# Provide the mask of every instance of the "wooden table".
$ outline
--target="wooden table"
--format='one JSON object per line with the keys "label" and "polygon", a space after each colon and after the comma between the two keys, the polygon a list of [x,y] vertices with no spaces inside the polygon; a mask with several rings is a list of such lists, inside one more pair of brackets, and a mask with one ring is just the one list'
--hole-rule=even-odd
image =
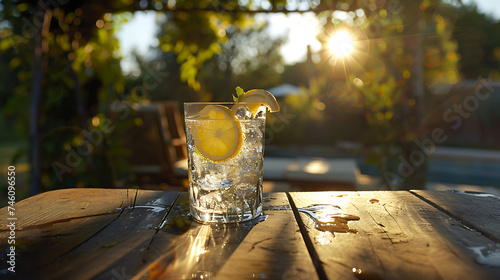
{"label": "wooden table", "polygon": [[[273,193],[265,194],[263,219],[239,224],[201,225],[187,218],[188,206],[188,193],[127,189],[67,189],[43,193],[15,204],[16,277],[22,279],[285,279],[500,279],[500,201],[498,197],[466,193],[426,191],[319,192]],[[339,206],[346,213],[359,216],[359,220],[347,221],[348,232],[332,232],[317,230],[311,216],[296,210],[313,204],[330,204]],[[2,251],[0,266],[2,278],[12,273],[7,271],[9,224],[7,208],[2,208],[0,214],[1,223],[0,239]]]}

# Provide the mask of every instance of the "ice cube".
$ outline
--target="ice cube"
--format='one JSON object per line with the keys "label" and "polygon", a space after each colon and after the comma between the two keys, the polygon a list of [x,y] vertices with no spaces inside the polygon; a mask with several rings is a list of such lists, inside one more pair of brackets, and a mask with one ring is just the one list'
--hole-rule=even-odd
{"label": "ice cube", "polygon": [[252,114],[247,106],[241,106],[236,110],[235,115],[238,119],[250,119],[252,118]]}
{"label": "ice cube", "polygon": [[229,187],[233,185],[234,183],[233,179],[225,177],[226,178],[221,178],[220,176],[214,175],[208,175],[203,178],[197,182],[203,190],[215,190],[217,189]]}
{"label": "ice cube", "polygon": [[234,184],[233,179],[229,178],[225,178],[221,179],[220,183],[221,187],[228,187]]}
{"label": "ice cube", "polygon": [[247,141],[251,143],[255,143],[261,141],[263,136],[261,131],[257,128],[253,127],[251,127],[248,131],[245,136]]}
{"label": "ice cube", "polygon": [[261,106],[257,109],[259,110],[256,112],[254,117],[255,119],[260,118],[264,118],[267,110],[267,107],[265,106]]}

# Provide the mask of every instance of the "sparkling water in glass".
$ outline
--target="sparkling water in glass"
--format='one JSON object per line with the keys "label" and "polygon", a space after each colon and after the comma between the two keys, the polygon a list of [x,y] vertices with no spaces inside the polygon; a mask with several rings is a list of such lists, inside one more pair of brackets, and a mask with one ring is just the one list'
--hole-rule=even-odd
{"label": "sparkling water in glass", "polygon": [[[266,107],[262,105],[253,115],[249,109],[252,104],[236,103],[191,102],[184,104],[188,156],[190,212],[193,218],[204,223],[220,222],[227,223],[248,221],[261,215],[262,207],[263,159],[265,133]],[[235,114],[231,116],[240,124],[242,135],[241,148],[228,159],[217,161],[212,160],[204,156],[199,150],[194,139],[197,128],[201,126],[207,129],[218,125],[214,122],[225,120],[206,120],[200,116],[200,112],[209,105],[223,106]]]}

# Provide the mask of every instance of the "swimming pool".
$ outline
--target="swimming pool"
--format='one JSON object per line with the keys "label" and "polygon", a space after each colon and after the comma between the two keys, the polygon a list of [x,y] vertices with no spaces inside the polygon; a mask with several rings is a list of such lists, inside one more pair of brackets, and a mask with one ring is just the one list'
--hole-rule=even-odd
{"label": "swimming pool", "polygon": [[[427,173],[427,181],[431,182],[470,185],[500,187],[500,162],[468,161],[455,161],[443,159],[429,159],[429,167]],[[361,173],[364,174],[374,176],[380,176],[384,174],[377,171],[377,166],[366,164],[364,158],[357,158],[356,161]]]}

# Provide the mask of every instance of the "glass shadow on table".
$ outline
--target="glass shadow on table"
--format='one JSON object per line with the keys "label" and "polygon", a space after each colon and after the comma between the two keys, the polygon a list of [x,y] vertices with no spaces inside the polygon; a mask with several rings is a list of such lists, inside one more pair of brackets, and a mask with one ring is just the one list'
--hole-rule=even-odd
{"label": "glass shadow on table", "polygon": [[[253,227],[259,223],[267,219],[267,215],[262,215],[252,220],[246,222],[225,224],[221,223],[202,224],[195,221],[189,213],[189,201],[186,196],[180,198],[173,207],[165,220],[158,229],[157,239],[168,239],[175,240],[175,242],[167,242],[167,248],[162,249],[163,254],[148,266],[148,271],[142,271],[147,274],[149,279],[161,279],[165,277],[169,277],[183,279],[209,279],[215,276],[220,269],[242,242]],[[156,241],[162,242],[158,240],[153,240],[149,247],[154,246]]]}

